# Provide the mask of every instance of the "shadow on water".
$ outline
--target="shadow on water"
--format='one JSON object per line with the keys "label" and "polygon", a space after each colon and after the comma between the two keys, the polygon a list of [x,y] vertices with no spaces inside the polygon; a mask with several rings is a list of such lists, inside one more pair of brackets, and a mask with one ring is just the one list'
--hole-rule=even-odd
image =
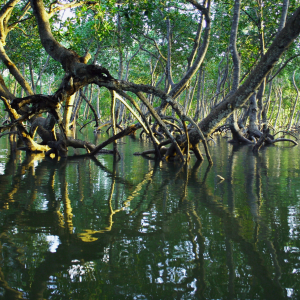
{"label": "shadow on water", "polygon": [[[193,159],[190,164],[180,163],[165,163],[124,155],[120,162],[115,162],[112,156],[100,156],[93,158],[73,156],[60,161],[35,155],[24,155],[18,152],[8,155],[0,179],[0,206],[1,210],[0,227],[0,299],[102,299],[276,299],[297,298],[299,291],[299,280],[290,272],[298,266],[299,247],[296,236],[291,237],[290,231],[291,209],[298,212],[299,206],[294,200],[298,179],[284,177],[291,182],[288,193],[278,183],[277,174],[282,174],[288,165],[282,156],[280,169],[274,167],[272,153],[263,152],[259,155],[253,155],[250,147],[239,147],[223,144],[225,150],[219,155],[223,166],[208,166]],[[274,197],[274,193],[284,194],[293,196],[284,204]],[[222,172],[226,181],[216,182],[216,176]],[[132,147],[137,141],[127,139],[128,147]],[[295,217],[292,226],[299,228],[299,220]]]}

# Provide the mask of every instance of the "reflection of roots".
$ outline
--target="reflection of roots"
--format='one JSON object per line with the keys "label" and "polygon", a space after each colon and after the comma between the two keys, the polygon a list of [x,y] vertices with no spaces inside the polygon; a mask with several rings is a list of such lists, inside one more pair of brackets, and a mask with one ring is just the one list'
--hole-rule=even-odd
{"label": "reflection of roots", "polygon": [[[232,136],[232,140],[228,141],[230,143],[235,143],[245,145],[253,144],[253,152],[258,152],[260,148],[264,145],[269,145],[274,144],[278,142],[282,142],[286,141],[291,143],[295,145],[298,145],[297,141],[297,137],[290,132],[286,131],[280,131],[273,135],[271,135],[268,128],[263,130],[263,133],[259,130],[248,130],[247,134],[243,135],[240,130],[238,130],[235,126],[227,125],[223,125],[219,127],[213,132],[220,132],[221,134],[229,129],[231,130]],[[276,136],[279,132],[283,133],[282,137],[275,139],[275,134]],[[287,135],[293,136],[295,140],[284,137]]]}
{"label": "reflection of roots", "polygon": [[100,233],[100,231],[96,231],[87,229],[82,233],[78,234],[78,237],[84,242],[93,242],[97,240],[98,240],[98,238],[91,236],[96,233]]}
{"label": "reflection of roots", "polygon": [[123,211],[129,206],[131,201],[137,197],[145,184],[151,182],[154,174],[154,170],[150,170],[144,177],[144,179],[136,186],[134,190],[127,198],[123,203],[122,207],[119,209],[114,210],[112,206],[112,202],[113,194],[115,183],[115,175],[113,172],[113,180],[109,197],[108,201],[109,209],[109,213],[107,217],[108,221],[108,226],[101,230],[95,230],[85,229],[83,233],[78,234],[78,237],[84,242],[93,242],[99,239],[95,237],[92,236],[95,234],[100,233],[104,233],[112,230],[113,224],[113,216],[117,213]]}
{"label": "reflection of roots", "polygon": [[[162,144],[166,145],[167,143],[165,142],[161,143],[158,147],[162,158],[167,161],[173,161],[180,160],[181,158],[178,154],[174,145],[173,144],[168,148],[164,147],[166,146],[161,146]],[[194,145],[190,144],[189,147],[189,155],[190,153],[190,152],[195,154],[195,155],[198,161],[203,161],[203,157],[201,153],[198,145]],[[139,156],[139,155],[144,156],[154,155],[157,157],[155,148],[150,150],[147,150],[140,153],[141,152],[135,152],[134,155]],[[185,158],[186,158],[188,150],[187,147],[187,143],[183,143],[180,147],[181,150]],[[188,158],[189,161],[190,157],[190,154]]]}
{"label": "reflection of roots", "polygon": [[[186,135],[189,137],[190,133],[187,133],[187,127],[184,135],[178,135],[170,139],[164,140],[160,142],[152,139],[154,147],[154,149],[147,150],[142,152],[137,152],[133,155],[140,155],[151,158],[149,155],[153,155],[157,159],[162,159],[166,161],[173,160],[180,160],[185,161],[190,159],[189,151],[193,152],[198,160],[203,161],[203,157],[201,153],[199,148],[198,141],[194,142],[189,140],[192,138],[186,139]],[[93,155],[95,154],[100,150],[111,143],[130,134],[141,128],[136,125],[132,125],[120,132],[111,137],[101,144],[95,148],[96,149],[89,154]],[[199,128],[196,130],[199,135],[201,134],[203,138],[202,140],[206,154],[209,164],[213,163],[210,155],[207,142]],[[169,148],[163,147],[169,144],[171,144]],[[149,136],[151,131],[153,135],[152,129],[147,128],[149,129]],[[146,132],[142,131],[143,135]]]}

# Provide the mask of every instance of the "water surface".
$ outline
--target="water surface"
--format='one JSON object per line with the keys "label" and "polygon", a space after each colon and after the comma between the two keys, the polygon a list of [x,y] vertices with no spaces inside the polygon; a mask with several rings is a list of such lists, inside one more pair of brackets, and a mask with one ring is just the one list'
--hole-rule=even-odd
{"label": "water surface", "polygon": [[[300,169],[299,165],[300,147],[292,147],[287,143],[262,149],[258,155],[253,155],[250,146],[238,147],[227,144],[224,138],[218,137],[210,147],[214,162],[210,169],[206,161],[200,165],[193,156],[188,166],[179,162],[164,163],[132,155],[150,147],[150,143],[129,137],[120,140],[118,146],[122,156],[121,161],[115,163],[111,155],[98,155],[94,159],[74,156],[72,150],[68,159],[57,160],[37,155],[30,155],[23,152],[11,153],[8,139],[0,138],[0,298],[5,299],[300,299],[300,252],[299,229]],[[108,136],[104,133],[97,137],[97,143]],[[86,130],[85,134],[94,139],[93,135]],[[220,182],[218,175],[224,177],[225,181]]]}

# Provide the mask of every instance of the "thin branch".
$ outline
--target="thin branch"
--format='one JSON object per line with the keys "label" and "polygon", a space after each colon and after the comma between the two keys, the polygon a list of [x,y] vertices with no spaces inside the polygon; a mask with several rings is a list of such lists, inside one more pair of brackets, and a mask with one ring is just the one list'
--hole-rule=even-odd
{"label": "thin branch", "polygon": [[[70,3],[65,4],[58,2],[60,1],[56,1],[52,3],[51,2],[50,8],[48,14],[49,17],[52,17],[52,15],[59,11],[64,10],[69,8],[73,8],[84,5],[85,4],[92,5],[96,5],[97,3],[98,2],[90,1],[84,1],[78,2],[74,1]],[[61,5],[54,8],[52,7],[56,4]]]}
{"label": "thin branch", "polygon": [[84,94],[82,90],[80,90],[80,94],[81,96],[86,102],[93,112],[95,119],[96,124],[95,127],[98,127],[99,125],[99,120],[96,112],[94,108],[90,102]]}
{"label": "thin branch", "polygon": [[8,28],[9,30],[13,29],[14,25],[15,25],[23,21],[25,21],[32,18],[34,16],[31,16],[25,19],[23,19],[24,17],[27,13],[30,8],[30,2],[29,0],[22,10],[24,10],[23,14],[21,15],[17,21],[9,25]]}
{"label": "thin branch", "polygon": [[254,20],[250,14],[246,11],[243,9],[240,10],[243,11],[249,18],[249,20],[250,18],[257,27],[258,25],[258,21]]}
{"label": "thin branch", "polygon": [[276,77],[289,62],[295,58],[300,56],[300,54],[296,54],[298,55],[295,55],[288,59],[282,66],[283,67],[280,67],[276,73],[268,80],[268,83]]}
{"label": "thin branch", "polygon": [[288,131],[279,131],[272,136],[276,137],[274,136],[280,133],[284,133],[285,135],[289,135],[293,136],[296,140],[296,141],[299,139],[290,132]]}
{"label": "thin branch", "polygon": [[0,135],[0,138],[6,135],[15,134],[19,133],[17,132],[19,131],[9,131],[11,132],[7,132]]}
{"label": "thin branch", "polygon": [[163,55],[160,50],[157,43],[154,38],[151,37],[145,34],[141,31],[138,30],[140,33],[141,34],[146,38],[152,41],[153,41],[155,47],[162,58],[166,61],[167,61],[167,58],[163,56]]}
{"label": "thin branch", "polygon": [[291,139],[281,138],[277,138],[279,139],[271,140],[272,145],[273,144],[277,142],[288,141],[294,144],[294,145],[298,145],[299,144],[295,141]]}
{"label": "thin branch", "polygon": [[33,18],[33,16],[30,16],[26,18],[21,20],[16,21],[9,25],[9,30],[11,30],[15,28],[15,24],[16,25],[20,23],[24,22]]}

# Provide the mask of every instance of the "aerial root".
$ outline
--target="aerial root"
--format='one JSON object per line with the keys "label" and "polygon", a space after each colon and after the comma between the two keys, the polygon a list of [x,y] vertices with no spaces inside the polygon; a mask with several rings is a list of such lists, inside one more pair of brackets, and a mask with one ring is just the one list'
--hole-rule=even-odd
{"label": "aerial root", "polygon": [[299,144],[295,141],[291,139],[283,138],[278,138],[274,140],[269,141],[273,144],[277,142],[281,142],[286,141],[293,143],[294,145],[298,145]]}
{"label": "aerial root", "polygon": [[58,140],[60,141],[52,141],[48,142],[48,145],[51,149],[44,154],[47,156],[48,156],[53,153],[56,154],[57,154],[62,157],[67,157],[67,153],[68,149],[64,141],[62,140]]}
{"label": "aerial root", "polygon": [[[274,144],[278,142],[282,142],[287,141],[293,143],[294,145],[298,145],[298,143],[294,140],[282,137],[283,138],[272,139],[268,138],[269,134],[269,129],[265,129],[267,130],[264,130],[263,135],[262,135],[254,146],[253,148],[253,152],[256,153],[258,152],[263,143],[267,141],[269,145],[270,144]],[[290,135],[290,133],[288,132],[284,132],[285,133]],[[278,131],[275,135],[279,133]],[[295,138],[297,139],[296,136]],[[280,131],[282,132],[284,131]]]}
{"label": "aerial root", "polygon": [[252,149],[253,152],[256,153],[257,153],[265,141],[269,133],[269,128],[267,128],[263,133],[257,142]]}
{"label": "aerial root", "polygon": [[281,133],[285,134],[281,137],[284,138],[285,135],[289,135],[294,137],[297,142],[298,138],[289,131],[279,131],[275,133],[274,136],[274,138],[277,134]]}

